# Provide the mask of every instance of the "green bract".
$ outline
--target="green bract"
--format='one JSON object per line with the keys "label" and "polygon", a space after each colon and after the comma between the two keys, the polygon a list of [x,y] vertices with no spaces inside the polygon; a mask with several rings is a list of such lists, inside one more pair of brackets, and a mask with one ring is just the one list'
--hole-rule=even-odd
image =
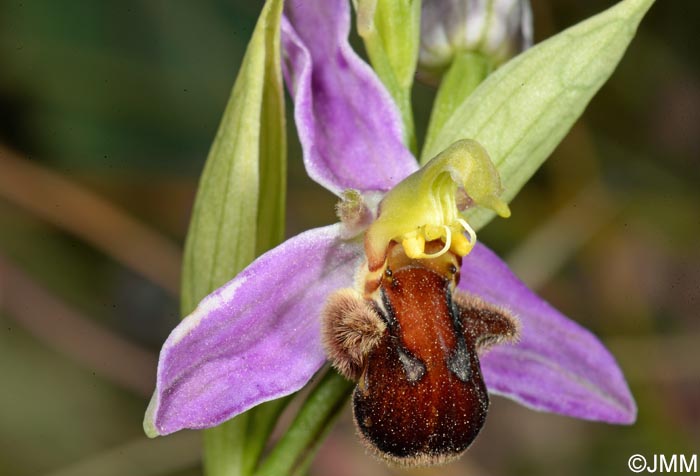
{"label": "green bract", "polygon": [[[184,257],[181,299],[183,315],[188,314],[202,298],[228,281],[260,254],[282,241],[284,234],[286,171],[286,149],[285,114],[280,55],[280,26],[283,1],[268,0],[257,23],[205,165],[201,178],[188,233]],[[286,400],[282,399],[261,405],[218,427],[207,430],[204,434],[204,463],[206,473],[212,476],[250,474],[262,451],[266,440]]]}
{"label": "green bract", "polygon": [[280,22],[282,7],[282,0],[269,0],[265,6],[247,49],[242,65],[210,151],[201,178],[188,234],[184,258],[181,302],[183,314],[190,313],[201,299],[233,277],[259,254],[282,240],[284,229],[284,191],[286,180],[286,146],[284,102],[280,64]]}
{"label": "green bract", "polygon": [[420,35],[421,0],[355,0],[357,12],[357,28],[364,41],[368,55],[376,72],[394,99],[401,113],[405,130],[405,140],[409,147],[415,150],[414,124],[411,105],[411,91],[417,64]]}
{"label": "green bract", "polygon": [[[512,199],[559,143],[581,114],[590,100],[612,73],[634,35],[640,21],[654,0],[626,0],[613,7],[548,39],[515,58],[487,78],[469,97],[456,107],[442,128],[433,130],[426,140],[421,159],[422,164],[459,139],[468,138],[476,140],[486,149],[499,171],[505,191],[502,197],[507,203]],[[485,210],[469,211],[469,223],[477,230],[493,218],[495,213]]]}

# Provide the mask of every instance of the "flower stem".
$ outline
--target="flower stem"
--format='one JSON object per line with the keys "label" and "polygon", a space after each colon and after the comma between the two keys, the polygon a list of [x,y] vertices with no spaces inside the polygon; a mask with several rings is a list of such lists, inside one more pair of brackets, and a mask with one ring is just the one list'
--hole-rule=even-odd
{"label": "flower stem", "polygon": [[269,436],[272,431],[279,416],[292,396],[264,403],[250,410],[219,426],[204,431],[204,452],[203,456],[204,472],[207,476],[248,476],[253,474]]}
{"label": "flower stem", "polygon": [[248,422],[247,439],[242,443],[245,445],[243,470],[245,475],[249,475],[253,473],[259,462],[260,457],[270,434],[274,428],[280,415],[292,397],[288,396],[283,398],[267,402],[257,406],[249,411],[250,416]]}
{"label": "flower stem", "polygon": [[208,476],[245,476],[244,469],[244,464],[246,432],[248,425],[249,413],[244,413],[231,420],[220,425],[203,431],[203,461],[204,473]]}
{"label": "flower stem", "polygon": [[329,370],[307,398],[291,425],[256,472],[255,476],[289,476],[298,474],[308,467],[316,450],[350,395],[354,383],[348,381],[332,370]]}
{"label": "flower stem", "polygon": [[[436,96],[430,119],[425,141],[426,145],[432,142],[456,109],[460,106],[492,71],[493,67],[490,61],[484,55],[469,52],[456,57],[442,79]],[[432,157],[423,156],[420,162],[424,163]]]}

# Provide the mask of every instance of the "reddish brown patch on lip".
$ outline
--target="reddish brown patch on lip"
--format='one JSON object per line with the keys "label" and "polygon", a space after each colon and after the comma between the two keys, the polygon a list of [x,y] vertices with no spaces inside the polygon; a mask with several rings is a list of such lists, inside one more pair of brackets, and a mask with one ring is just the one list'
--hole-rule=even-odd
{"label": "reddish brown patch on lip", "polygon": [[[481,372],[477,350],[517,337],[518,322],[506,311],[459,293],[453,294],[459,279],[460,258],[449,252],[435,259],[408,259],[400,245],[392,244],[387,251],[387,260],[382,272],[370,273],[374,291],[363,296],[357,292],[341,291],[330,300],[324,315],[324,335],[329,357],[336,368],[351,378],[361,375],[353,396],[353,410],[359,434],[373,453],[390,462],[406,465],[426,465],[442,463],[455,458],[468,448],[484,424],[489,405],[488,395]],[[440,250],[441,241],[427,243],[426,252]]]}
{"label": "reddish brown patch on lip", "polygon": [[354,394],[353,405],[356,422],[362,435],[380,455],[392,461],[404,464],[427,464],[445,461],[457,456],[467,448],[476,436],[484,423],[489,403],[473,341],[466,337],[452,303],[450,289],[455,281],[446,276],[415,262],[391,272],[391,280],[386,280],[381,290],[387,329],[381,342],[368,356],[364,375]]}

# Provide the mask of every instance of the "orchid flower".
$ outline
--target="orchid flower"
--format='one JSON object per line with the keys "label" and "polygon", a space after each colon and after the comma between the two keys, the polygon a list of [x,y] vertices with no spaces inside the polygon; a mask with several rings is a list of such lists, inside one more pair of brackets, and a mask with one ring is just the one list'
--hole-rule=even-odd
{"label": "orchid flower", "polygon": [[[401,115],[374,71],[353,51],[348,42],[350,14],[346,0],[289,1],[282,21],[283,69],[295,105],[295,119],[309,177],[339,197],[342,222],[301,233],[259,257],[240,274],[209,296],[171,332],[161,351],[155,392],[143,423],[149,436],[164,435],[186,428],[197,429],[213,427],[261,403],[290,394],[302,388],[327,361],[320,338],[320,316],[330,295],[343,288],[353,288],[357,272],[382,261],[381,244],[407,235],[391,224],[388,229],[372,225],[393,221],[388,213],[411,214],[405,197],[387,210],[384,198],[405,194],[407,177],[424,177],[418,163],[403,142]],[[466,239],[454,223],[436,223],[452,230],[444,232],[464,244],[459,290],[480,300],[510,311],[519,318],[522,328],[517,344],[496,346],[480,356],[482,373],[489,392],[512,399],[532,409],[585,419],[616,423],[632,423],[636,416],[635,404],[622,374],[612,355],[592,333],[570,320],[526,287],[499,257],[482,244]],[[474,201],[507,215],[507,206],[498,199],[498,176],[490,172],[470,190],[469,173],[461,184],[452,182],[452,191],[461,189],[473,200],[487,183],[482,199]],[[378,242],[379,257],[366,254]],[[367,239],[367,230],[384,230]],[[488,170],[490,161],[474,170]],[[452,162],[438,166],[448,172]]]}

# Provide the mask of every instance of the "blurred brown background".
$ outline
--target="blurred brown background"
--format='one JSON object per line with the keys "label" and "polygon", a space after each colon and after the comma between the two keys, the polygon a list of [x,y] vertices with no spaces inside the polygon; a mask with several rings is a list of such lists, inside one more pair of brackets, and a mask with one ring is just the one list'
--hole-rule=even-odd
{"label": "blurred brown background", "polygon": [[[261,2],[172,2],[16,1],[0,1],[0,475],[199,475],[199,434],[186,432],[150,441],[142,435],[141,420],[152,389],[158,348],[178,319],[177,293],[180,254],[198,176],[260,7]],[[479,237],[507,258],[519,275],[561,310],[601,336],[621,362],[639,406],[639,421],[632,427],[617,427],[536,413],[496,397],[484,432],[461,462],[441,468],[407,471],[388,468],[365,454],[353,431],[348,409],[321,450],[311,475],[445,475],[628,474],[627,459],[633,454],[694,454],[700,451],[700,211],[700,86],[697,25],[700,19],[700,2],[678,0],[656,2],[620,67],[558,150],[512,204],[513,218],[492,223]],[[334,197],[305,177],[291,121],[288,235],[333,221]],[[538,41],[609,6],[613,1],[533,0]],[[416,116],[423,131],[433,90],[416,86]]]}

